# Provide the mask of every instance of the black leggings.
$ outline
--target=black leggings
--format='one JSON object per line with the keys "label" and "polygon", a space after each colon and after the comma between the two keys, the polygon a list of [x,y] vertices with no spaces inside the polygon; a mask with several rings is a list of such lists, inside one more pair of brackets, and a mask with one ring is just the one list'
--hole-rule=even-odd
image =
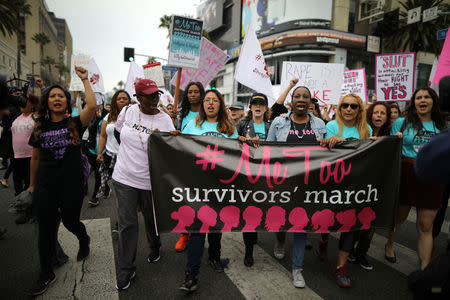
{"label": "black leggings", "polygon": [[13,167],[13,179],[15,191],[16,196],[29,187],[30,179],[30,163],[31,157],[27,157],[29,158],[17,158],[11,159],[11,163]]}
{"label": "black leggings", "polygon": [[435,218],[433,225],[433,231],[432,229],[433,238],[437,237],[441,231],[442,226],[445,219],[445,215],[447,207],[448,207],[448,203],[450,195],[450,183],[448,183],[445,187],[443,194],[442,202],[442,206],[438,211]]}
{"label": "black leggings", "polygon": [[96,154],[92,154],[88,149],[87,154],[88,160],[90,165],[94,172],[94,177],[95,181],[94,186],[94,190],[91,198],[93,199],[96,198],[97,194],[101,184],[101,175],[99,171],[100,166],[101,165],[97,163],[96,158],[97,160],[97,156]]}
{"label": "black leggings", "polygon": [[79,241],[86,241],[88,237],[85,226],[80,220],[80,215],[83,199],[83,193],[81,185],[78,189],[67,189],[67,187],[59,186],[55,185],[43,186],[36,185],[34,193],[34,200],[33,202],[36,207],[39,230],[38,245],[41,270],[41,275],[45,278],[53,274],[52,265],[52,260],[55,255],[56,240],[55,237],[57,233],[59,223],[58,210],[59,208],[62,221],[65,227],[77,237]]}

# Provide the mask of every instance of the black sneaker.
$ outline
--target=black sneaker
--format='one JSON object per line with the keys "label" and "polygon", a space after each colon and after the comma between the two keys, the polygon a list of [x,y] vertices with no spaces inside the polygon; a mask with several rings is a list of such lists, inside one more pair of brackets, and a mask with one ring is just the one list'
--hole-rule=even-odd
{"label": "black sneaker", "polygon": [[156,247],[158,248],[152,248],[150,253],[147,259],[148,262],[150,263],[154,263],[160,260],[160,247]]}
{"label": "black sneaker", "polygon": [[137,274],[133,271],[131,274],[122,280],[119,279],[116,284],[116,286],[115,286],[117,290],[126,290],[131,285],[131,281],[136,275]]}
{"label": "black sneaker", "polygon": [[364,255],[362,255],[358,257],[358,261],[361,267],[366,270],[373,270],[373,266],[367,259],[366,255],[362,254]]}
{"label": "black sneaker", "polygon": [[88,201],[88,202],[90,206],[91,207],[95,207],[99,205],[99,199],[97,198],[92,198],[92,199]]}
{"label": "black sneaker", "polygon": [[186,271],[185,275],[185,279],[183,283],[180,285],[179,290],[182,290],[187,292],[191,292],[196,290],[198,286],[198,278],[197,276],[192,274],[188,271]]}
{"label": "black sneaker", "polygon": [[356,262],[357,259],[355,255],[353,249],[352,252],[351,250],[347,259],[347,261],[352,262]]}
{"label": "black sneaker", "polygon": [[210,266],[212,267],[214,271],[219,272],[219,273],[224,272],[224,267],[221,260],[220,259],[216,259],[210,258],[209,261]]}
{"label": "black sneaker", "polygon": [[55,274],[52,274],[52,275],[46,278],[41,278],[41,277],[35,282],[31,288],[27,293],[28,294],[31,296],[37,296],[42,294],[46,292],[49,286],[50,285],[56,281],[56,277]]}
{"label": "black sneaker", "polygon": [[87,235],[85,239],[80,241],[79,244],[79,250],[77,256],[77,261],[79,261],[83,260],[89,256],[90,252],[90,246],[89,248],[90,241],[90,237],[88,236]]}
{"label": "black sneaker", "polygon": [[112,229],[112,233],[119,233],[118,224],[118,222],[114,222],[116,223],[114,224]]}

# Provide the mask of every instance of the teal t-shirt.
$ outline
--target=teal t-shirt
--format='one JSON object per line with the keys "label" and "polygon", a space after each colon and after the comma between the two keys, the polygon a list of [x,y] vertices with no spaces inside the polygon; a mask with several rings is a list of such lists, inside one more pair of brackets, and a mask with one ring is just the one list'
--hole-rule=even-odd
{"label": "teal t-shirt", "polygon": [[265,126],[265,122],[264,122],[260,124],[253,123],[254,129],[256,136],[260,138],[261,140],[265,140],[266,139]]}
{"label": "teal t-shirt", "polygon": [[[359,132],[355,126],[354,126],[350,128],[344,125],[344,127],[342,133],[340,137],[346,139],[351,138],[360,139],[360,135]],[[329,138],[332,136],[338,136],[339,128],[338,124],[336,120],[335,120],[328,122],[326,126],[326,134],[325,138]],[[369,129],[369,135],[372,136],[373,132],[371,127],[372,126],[368,125]]]}
{"label": "teal t-shirt", "polygon": [[189,111],[189,113],[183,118],[181,126],[181,131],[183,131],[187,124],[199,114],[200,113],[196,112]]}
{"label": "teal t-shirt", "polygon": [[75,117],[79,115],[78,111],[76,107],[74,107],[73,109],[72,107],[72,111],[71,116],[74,117]]}
{"label": "teal t-shirt", "polygon": [[235,128],[233,135],[231,136],[221,133],[217,130],[217,128],[218,122],[212,123],[206,121],[205,120],[201,126],[201,127],[196,126],[195,123],[195,119],[192,119],[186,126],[182,132],[184,134],[200,135],[205,136],[214,136],[219,137],[232,138],[236,139],[238,136],[237,131]]}
{"label": "teal t-shirt", "polygon": [[[403,131],[403,138],[402,155],[406,157],[412,158],[416,158],[419,151],[421,147],[430,141],[432,137],[440,132],[440,131],[435,125],[433,121],[429,122],[422,122],[423,129],[420,133],[410,125],[406,126],[406,127]],[[391,136],[400,131],[405,119],[404,117],[399,117],[393,124],[391,128]]]}

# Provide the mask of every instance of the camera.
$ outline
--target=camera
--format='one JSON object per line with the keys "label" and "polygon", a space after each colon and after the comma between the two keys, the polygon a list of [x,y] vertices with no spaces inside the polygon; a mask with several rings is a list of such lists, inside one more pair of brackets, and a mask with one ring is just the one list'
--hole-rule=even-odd
{"label": "camera", "polygon": [[29,81],[17,78],[14,78],[5,82],[10,85],[9,86],[9,105],[14,107],[23,108],[27,105],[28,97],[28,92],[30,84],[30,82]]}

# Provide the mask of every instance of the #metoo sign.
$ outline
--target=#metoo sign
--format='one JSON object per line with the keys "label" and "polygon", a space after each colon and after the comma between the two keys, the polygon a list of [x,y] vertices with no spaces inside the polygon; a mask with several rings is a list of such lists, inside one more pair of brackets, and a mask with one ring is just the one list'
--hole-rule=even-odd
{"label": "#metoo sign", "polygon": [[341,90],[343,82],[344,72],[344,65],[335,63],[323,63],[297,62],[285,61],[283,63],[281,83],[281,91],[285,90],[288,86],[291,79],[298,77],[299,81],[295,88],[292,89],[286,101],[291,101],[291,92],[298,86],[304,86],[308,87],[312,94],[312,97],[317,99],[321,105],[326,104],[335,104],[337,105],[341,96]]}
{"label": "#metoo sign", "polygon": [[375,65],[376,75],[375,88],[378,101],[408,101],[412,96],[414,89],[415,63],[415,58],[416,54],[412,52],[406,53],[386,54],[376,55],[376,67]]}

